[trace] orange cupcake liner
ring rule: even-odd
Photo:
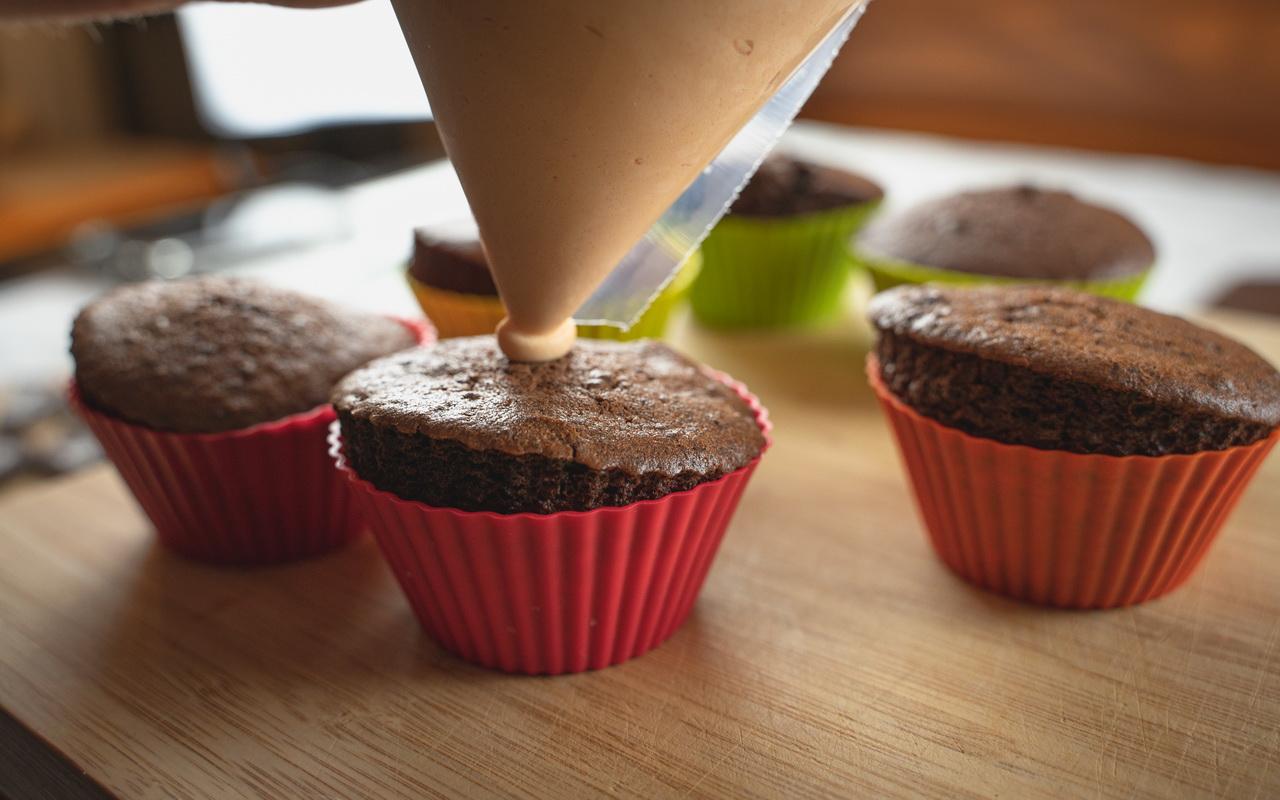
[[[498,325],[505,317],[505,309],[497,296],[464,294],[429,286],[419,281],[411,274],[406,271],[406,279],[421,308],[437,329],[440,338],[448,338],[492,334]]]
[[[434,325],[440,338],[448,338],[492,334],[506,315],[504,306],[496,295],[479,295],[462,293],[430,286],[418,280],[411,271],[406,270],[406,280],[421,308]],[[639,319],[627,330],[607,325],[577,325],[578,336],[583,338],[628,341],[645,338],[662,338],[674,311],[685,299],[701,267],[701,252],[694,251],[665,288],[651,302]]]
[[[86,405],[74,380],[67,391],[70,405],[87,424],[155,529],[162,544],[194,560],[226,565],[263,565],[281,563],[318,555],[339,548],[363,531],[343,477],[333,469],[326,442],[327,430],[337,416],[330,405],[247,428],[220,433],[200,434],[165,432],[125,421]],[[426,321],[401,320],[424,344],[434,339],[434,332]]]
[[[921,415],[894,395],[882,382],[878,363],[873,355],[867,361],[867,375],[893,430],[925,529],[938,556],[953,572],[972,584],[1025,602],[1067,608],[1111,608],[1136,604],[1166,594],[1185,582],[1200,564],[1250,480],[1280,437],[1280,430],[1253,445],[1187,455],[1123,457],[1037,449],[972,436]]]
[[[330,428],[331,454],[363,509],[377,541],[421,626],[433,640],[462,659],[489,668],[524,674],[562,674],[602,668],[641,655],[669,638],[690,613],[734,512],[761,456],[732,473],[682,492],[625,506],[541,514],[502,514],[437,507],[402,499],[360,478],[343,460],[340,427],[335,421]],[[765,408],[739,384],[719,375],[750,404],[768,445],[771,427]]]

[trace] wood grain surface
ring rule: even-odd
[[[1061,612],[1018,605],[971,588],[947,573],[926,546],[889,437],[860,372],[866,341],[857,330],[792,337],[684,335],[686,349],[747,381],[774,412],[777,442],[749,489],[694,613],[671,641],[643,658],[600,672],[552,679],[505,676],[460,664],[423,637],[370,540],[318,561],[277,569],[230,571],[197,566],[161,551],[113,472],[106,466],[0,500],[0,704],[109,790],[125,797],[699,797],[1277,797],[1280,786],[1280,458],[1266,464],[1202,569],[1181,591],[1140,608],[1108,612]],[[1224,326],[1280,360],[1280,327],[1235,319]]]

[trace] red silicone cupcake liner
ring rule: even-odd
[[[469,662],[511,673],[558,674],[603,668],[639,656],[666,640],[689,615],[738,502],[761,457],[730,474],[682,492],[625,506],[547,514],[471,512],[403,500],[359,478],[343,461],[339,425],[331,425],[331,453],[364,509],[379,545],[423,628],[438,644]],[[749,403],[768,444],[771,427],[764,407],[738,383],[717,374]]]
[[[69,388],[69,402],[88,425],[155,528],[162,543],[192,559],[218,564],[269,565],[317,555],[340,547],[362,531],[343,477],[333,469],[326,440],[329,424],[337,418],[329,405],[248,428],[217,434],[188,434],[159,431],[121,420],[86,406],[74,381]],[[424,344],[435,337],[427,322],[402,320]]]
[[[980,587],[1027,602],[1066,608],[1110,608],[1135,604],[1163,595],[1183,583],[1201,562],[1250,479],[1280,437],[1280,430],[1253,445],[1187,455],[1121,457],[1036,449],[975,437],[922,416],[892,394],[881,381],[878,363],[873,356],[867,362],[868,378],[893,428],[925,527],[938,556],[960,577]]]

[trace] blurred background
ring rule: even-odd
[[[217,271],[262,272],[276,282],[392,312],[415,308],[400,275],[414,225],[451,220],[467,212],[430,119],[430,111],[387,1],[369,0],[359,5],[317,12],[195,3],[173,15],[87,27],[0,27],[0,476],[54,473],[94,459],[97,449],[62,416],[59,389],[67,373],[66,330],[81,303],[115,282]],[[783,146],[811,158],[859,169],[887,187],[889,208],[954,189],[1025,180],[1068,188],[1125,210],[1151,232],[1161,254],[1144,302],[1185,312],[1222,303],[1261,311],[1280,306],[1280,7],[1274,0],[966,0],[876,0]]]

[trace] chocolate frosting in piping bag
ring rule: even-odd
[[[474,213],[508,316],[498,340],[513,360],[548,360],[564,354],[573,343],[571,319],[629,325],[720,216],[821,77],[862,8],[862,0],[791,0],[783,10],[775,0],[653,0],[602,3],[589,0],[393,0],[425,87],[440,133]]]

